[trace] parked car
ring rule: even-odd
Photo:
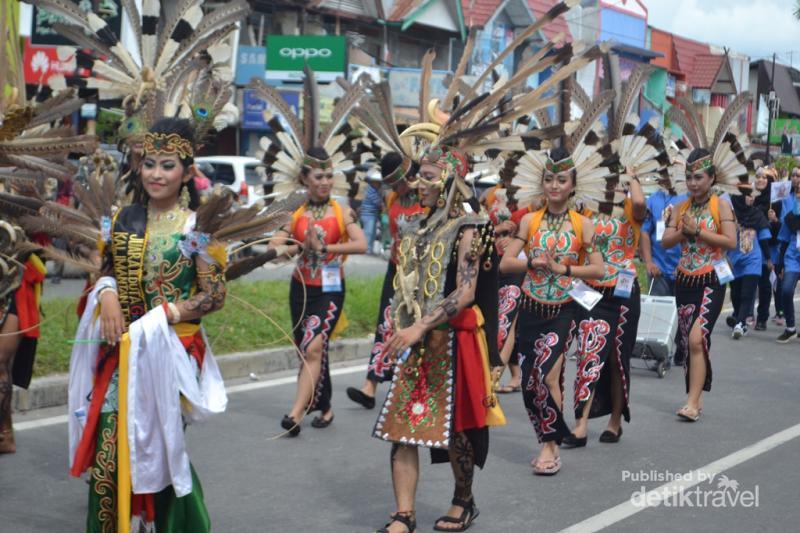
[[[236,195],[241,205],[250,206],[264,196],[272,191],[272,184],[267,180],[262,161],[256,157],[238,156],[205,156],[194,159],[198,169],[211,180],[213,186],[218,184],[232,190]]]

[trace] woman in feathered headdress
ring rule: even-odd
[[[302,354],[295,397],[291,410],[281,419],[281,426],[292,438],[300,434],[302,418],[309,412],[321,411],[311,422],[313,428],[326,428],[333,422],[334,414],[331,403],[332,389],[328,359],[330,337],[347,323],[342,318],[345,295],[343,262],[347,255],[366,253],[366,239],[353,210],[333,198],[347,196],[354,185],[344,173],[354,174],[347,118],[362,96],[361,88],[355,87],[338,100],[331,114],[331,121],[325,128],[320,128],[318,91],[314,73],[306,65],[303,96],[303,121],[299,119],[275,89],[254,78],[250,84],[268,103],[270,134],[261,140],[262,157],[267,166],[267,174],[275,183],[275,195],[280,198],[299,190],[307,190],[307,200],[294,213],[290,223],[278,230],[267,253],[299,257],[291,281],[289,299],[295,343]]]
[[[668,161],[653,127],[648,123],[639,131],[639,117],[629,113],[650,73],[650,65],[642,65],[632,72],[623,90],[618,91],[617,104],[610,109],[608,133],[600,150],[605,159],[603,165],[611,170],[601,202],[594,208],[586,208],[583,214],[590,218],[594,226],[595,243],[603,259],[605,272],[601,279],[588,281],[589,285],[602,294],[600,301],[590,310],[582,312],[578,325],[578,366],[575,379],[574,408],[576,424],[571,434],[562,440],[563,447],[582,447],[587,444],[588,419],[611,414],[606,430],[600,435],[600,442],[618,442],[622,433],[621,420],[629,421],[630,359],[635,344],[640,311],[640,291],[634,262],[646,206],[639,179],[644,179],[666,168]],[[615,91],[600,94],[599,102],[584,111],[593,120],[593,114],[604,111],[615,99]]]
[[[710,359],[711,334],[722,307],[727,283],[734,278],[724,253],[737,245],[737,226],[731,205],[716,195],[715,189],[735,193],[738,184],[749,180],[746,138],[731,131],[734,122],[749,100],[749,93],[743,93],[733,101],[723,115],[709,144],[704,127],[691,102],[679,98],[676,106],[670,109],[669,117],[682,128],[684,138],[680,143],[685,161],[686,177],[689,199],[673,211],[667,224],[662,243],[667,248],[681,244],[681,254],[676,277],[676,304],[678,308],[678,331],[676,335],[676,359],[685,360],[687,402],[676,414],[682,419],[694,422],[699,419],[702,408],[701,392],[710,390],[712,378]]]
[[[522,286],[523,295],[517,328],[527,333],[518,340],[521,362],[524,403],[543,448],[533,462],[534,474],[555,475],[561,468],[558,445],[570,432],[561,411],[563,392],[561,381],[565,356],[571,343],[578,317],[577,304],[573,301],[575,279],[599,279],[603,274],[602,258],[594,243],[594,229],[590,220],[569,207],[574,200],[593,201],[592,189],[601,185],[604,190],[608,170],[597,166],[602,158],[592,149],[582,144],[571,154],[564,148],[556,148],[549,151],[529,151],[521,158],[513,184],[519,187],[517,195],[521,203],[544,194],[546,206],[523,217],[514,239],[506,248],[501,265],[501,272],[522,272],[526,274]],[[524,248],[526,260],[517,258]]]

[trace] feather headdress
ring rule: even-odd
[[[277,90],[254,77],[249,85],[268,105],[264,113],[272,133],[261,138],[259,156],[267,166],[267,174],[275,181],[274,196],[281,198],[301,188],[300,175],[303,168],[319,168],[332,170],[334,179],[332,195],[347,195],[356,186],[352,145],[350,141],[351,128],[346,119],[365,94],[359,85],[352,85],[337,102],[331,114],[331,121],[322,129],[320,125],[318,86],[313,71],[306,65],[304,69],[303,106],[303,117],[302,121],[286,102]],[[323,148],[330,158],[323,160],[317,159],[308,153],[315,148]]]
[[[678,151],[676,164],[685,169],[686,174],[694,173],[713,166],[716,173],[715,187],[721,191],[732,193],[738,192],[737,184],[749,182],[749,174],[753,171],[753,164],[749,157],[749,142],[745,134],[740,134],[736,125],[737,118],[747,107],[751,99],[750,92],[743,92],[736,97],[725,110],[709,142],[703,121],[696,111],[692,102],[682,97],[677,99],[676,104],[667,113],[671,121],[682,129],[683,137],[677,140]],[[705,148],[711,155],[689,164],[687,163],[690,152],[697,148]]]
[[[94,55],[87,57],[79,51],[78,64],[92,69],[94,75],[88,78],[50,79],[54,88],[67,83],[97,90],[101,99],[123,99],[127,117],[120,129],[120,137],[141,135],[158,119],[167,116],[193,119],[197,129],[195,138],[202,140],[224,108],[227,113],[232,113],[232,106],[225,106],[230,99],[231,72],[227,65],[231,51],[225,40],[249,10],[246,0],[225,2],[209,13],[203,13],[204,0],[179,0],[169,5],[158,0],[142,0],[140,13],[137,1],[121,0],[122,7],[131,23],[134,39],[133,49],[125,45],[97,13],[83,10],[69,0],[30,0],[35,6],[55,13],[66,19],[67,24],[55,24],[54,29],[80,46],[92,51]]]

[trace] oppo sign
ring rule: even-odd
[[[300,58],[304,59],[321,58],[326,59],[332,57],[333,51],[329,48],[301,48],[297,47],[293,48],[285,47],[279,50],[280,56],[285,58],[296,59]]]
[[[267,54],[266,69],[267,78],[282,80],[295,80],[302,79],[302,72],[306,63],[317,73],[318,77],[334,79],[346,71],[346,41],[344,36],[304,36],[268,35],[266,41]]]

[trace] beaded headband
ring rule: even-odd
[[[451,148],[438,147],[434,147],[428,149],[421,159],[421,164],[429,164],[437,166],[448,172],[455,172],[459,178],[464,178],[468,171],[468,163],[465,155]]]
[[[575,165],[571,157],[569,157],[557,162],[551,161],[549,157],[545,165],[546,170],[552,173],[556,174],[564,172],[573,169]]]
[[[303,159],[303,165],[308,167],[314,169],[328,170],[333,168],[331,159],[320,160],[309,155],[305,155]]]
[[[144,134],[143,150],[145,154],[178,155],[181,160],[194,157],[194,150],[191,142],[176,133],[165,134],[161,133],[148,133]]]
[[[712,167],[713,163],[712,159],[710,155],[708,155],[697,160],[692,163],[688,164],[687,169],[687,173],[694,174],[698,172],[705,171]]]

